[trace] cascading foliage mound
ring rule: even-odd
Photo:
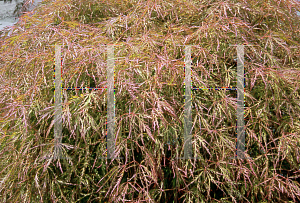
[[[0,91],[1,125],[0,170],[0,195],[2,202],[288,202],[300,201],[299,155],[300,122],[299,118],[300,18],[297,14],[300,10],[300,2],[293,0],[210,1],[162,0],[108,0],[104,1],[82,0],[47,1],[38,6],[35,14],[30,13],[24,14],[8,36],[8,29],[1,31],[3,36],[0,40],[0,72],[1,78]],[[235,156],[236,138],[236,90],[192,90],[193,156],[201,159],[193,160],[176,159],[184,156],[184,49],[184,45],[199,45],[192,47],[192,77],[193,87],[236,87],[236,48],[236,44],[245,44],[244,66],[245,70],[245,153],[254,159],[236,160],[229,158]],[[62,90],[63,121],[62,144],[64,159],[56,160],[51,158],[54,150],[54,60],[56,43],[62,45],[62,87],[106,87],[107,54],[106,45],[114,43],[115,69],[115,122],[116,156],[124,159],[99,159],[106,156],[106,137],[107,92],[105,88],[97,90]]]

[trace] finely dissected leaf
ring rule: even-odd
[[[8,36],[8,29],[3,30],[3,36],[0,40],[0,96],[0,198],[2,202],[198,202],[296,202],[300,200],[299,165],[300,122],[299,55],[300,36],[299,17],[295,13],[300,10],[300,4],[294,1],[256,0],[244,2],[238,1],[187,1],[153,0],[145,1],[127,0],[101,1],[64,0],[60,1],[46,1],[31,14],[24,14]],[[191,70],[192,86],[196,88],[207,87],[236,87],[237,68],[236,47],[231,45],[244,44],[245,89],[244,93],[245,153],[253,158],[248,160],[231,160],[236,151],[237,95],[236,90],[192,90],[192,140],[193,156],[200,158],[188,160],[176,159],[184,156],[185,94],[185,74],[186,58],[183,45],[193,45],[191,52],[192,63]],[[124,159],[105,160],[107,152],[106,146],[108,101],[107,96],[107,49],[106,44],[119,44],[114,49],[115,126],[114,130],[115,156]],[[62,90],[62,143],[58,144],[54,138],[54,90],[55,44],[62,44],[62,87],[99,87],[104,89],[92,90]],[[53,152],[59,146],[61,159],[55,159]]]

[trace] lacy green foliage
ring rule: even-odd
[[[244,2],[238,1],[167,1],[163,0],[137,1],[130,0],[98,1],[64,1],[45,1],[34,16],[24,15],[8,38],[6,30],[0,42],[1,98],[1,117],[0,195],[2,202],[124,202],[128,200],[135,202],[183,202],[273,202],[299,201],[300,192],[299,177],[299,132],[300,128],[299,113],[299,62],[300,34],[299,17],[295,13],[300,10],[299,1],[256,0]],[[184,49],[175,44],[200,44],[192,49],[192,78],[194,87],[236,86],[236,49],[228,44],[245,44],[256,45],[245,47],[245,70],[246,74],[245,101],[246,152],[254,160],[229,160],[235,153],[236,91],[213,91],[193,90],[193,136],[194,156],[201,157],[200,161],[175,159],[183,156],[184,62]],[[58,160],[46,159],[53,153],[54,145],[53,120],[54,116],[54,87],[53,83],[54,47],[48,45],[63,44],[69,46],[62,49],[64,87],[93,86],[102,87],[106,86],[106,48],[98,44],[122,44],[115,47],[115,57],[122,57],[115,62],[116,155],[125,159],[110,161],[98,158],[105,156],[106,104],[106,90],[88,91],[63,91],[63,151],[65,159]]]

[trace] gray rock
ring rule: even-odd
[[[17,23],[19,19],[14,13],[15,10],[18,5],[18,4],[23,2],[23,0],[6,1],[6,2],[0,0],[0,31],[3,31],[3,29],[8,28],[15,25]],[[31,11],[38,5],[43,1],[41,0],[35,0],[33,4],[29,6],[28,11],[29,12]],[[9,34],[10,36],[10,33]]]

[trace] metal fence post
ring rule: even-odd
[[[191,110],[192,106],[192,95],[191,91],[192,87],[191,74],[191,66],[192,62],[191,55],[191,47],[194,46],[200,46],[198,45],[184,45],[185,47],[185,65],[184,69],[185,75],[185,95],[184,99],[185,103],[184,114],[184,157],[180,157],[175,159],[201,159],[198,157],[192,157],[192,114]]]
[[[114,137],[114,126],[115,110],[114,83],[114,47],[110,45],[110,46],[107,47],[107,92],[107,120],[107,158],[110,159],[114,157],[115,146]]]
[[[115,100],[114,73],[114,65],[115,67],[114,59],[115,61],[114,54],[114,46],[116,45],[107,45],[107,133],[106,137],[107,141],[107,157],[99,157],[99,159],[112,159],[110,160],[117,159],[123,159],[123,157],[115,157],[115,138],[114,134],[115,130]]]
[[[236,153],[236,157],[240,159],[244,159],[245,157],[245,137],[244,110],[244,92],[245,88],[244,79],[244,46],[242,45],[238,45],[237,48],[237,134]]]
[[[192,130],[192,123],[191,104],[191,55],[191,46],[186,46],[185,49],[185,99],[184,120],[184,159],[188,159],[192,157],[192,134],[191,136]]]
[[[250,157],[245,157],[245,134],[244,113],[244,104],[245,94],[244,96],[245,88],[245,81],[244,60],[244,46],[246,45],[237,45],[237,113],[236,111],[237,119],[236,128],[237,132],[236,145],[236,152],[235,157],[231,157],[231,159],[253,159]]]
[[[60,159],[61,155],[61,151],[62,133],[62,106],[61,101],[62,93],[61,89],[62,85],[61,80],[61,46],[56,44],[55,49],[55,97],[54,99],[55,103],[55,107],[54,126],[54,134],[55,144],[54,155],[54,159]]]

